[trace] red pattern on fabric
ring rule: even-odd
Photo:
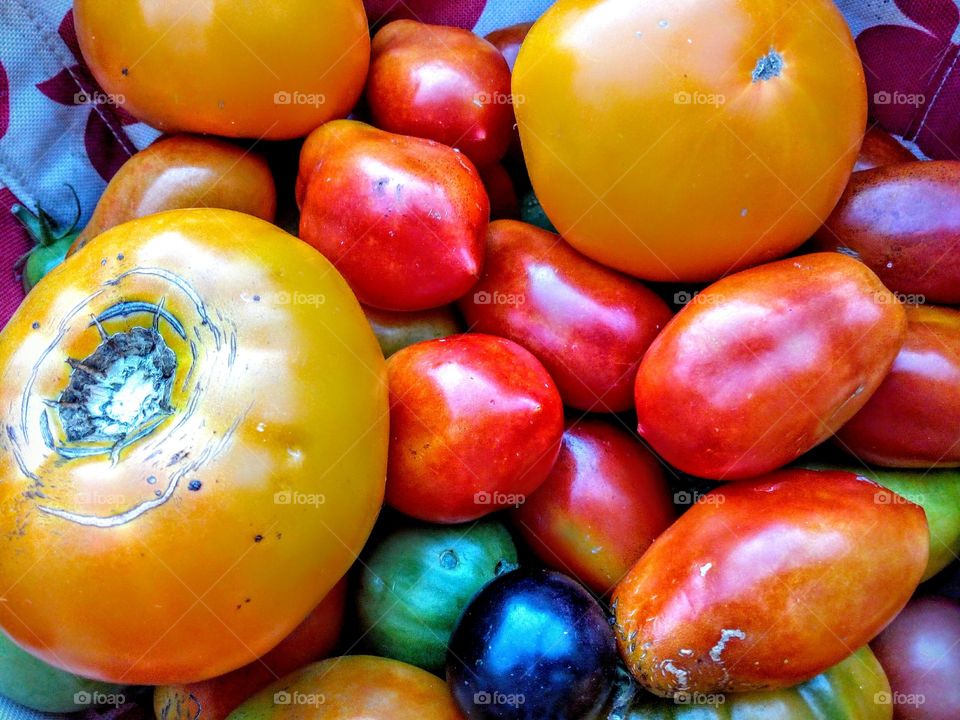
[[[30,249],[32,242],[27,232],[11,213],[11,209],[19,201],[8,188],[0,188],[0,267],[5,269],[0,279],[0,327],[4,327],[25,296],[21,283],[14,267],[18,260]]]

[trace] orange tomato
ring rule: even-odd
[[[866,92],[862,67],[846,23],[831,0],[784,4],[778,0],[718,0],[714,2],[637,2],[633,0],[560,0],[535,24],[522,45],[513,73],[514,104],[531,182],[545,211],[565,239],[593,259],[645,279],[702,281],[783,255],[806,240],[828,215],[841,194],[855,162],[866,123]]]

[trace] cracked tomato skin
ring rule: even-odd
[[[95,679],[136,684],[185,683],[220,675],[252,661],[276,645],[304,619],[348,569],[366,539],[381,506],[388,436],[385,364],[375,338],[348,286],[319,253],[264,221],[228,210],[175,210],[128,222],[103,233],[40,282],[0,335],[0,453],[0,577],[17,579],[0,601],[0,625],[19,644],[50,663]]]
[[[650,691],[668,698],[680,693],[735,692],[788,687],[811,678],[839,662],[875,636],[905,606],[925,571],[928,553],[928,530],[923,510],[872,481],[848,472],[786,470],[749,482],[727,485],[706,495],[655,541],[613,593],[619,649],[633,675]]]
[[[361,0],[298,0],[276,4],[232,2],[228,0],[137,0],[111,5],[93,0],[77,0],[74,4],[74,18],[80,49],[98,84],[130,114],[165,132],[192,132],[234,137],[275,140],[301,137],[328,120],[348,115],[360,96],[368,70],[370,46],[366,16]]]
[[[734,274],[711,285],[680,311],[649,347],[640,365],[634,388],[639,432],[667,462],[690,474],[711,479],[733,480],[753,477],[785,465],[829,437],[860,409],[882,382],[901,347],[906,333],[906,314],[901,304],[865,265],[841,254],[818,253],[775,262]]]
[[[528,173],[540,202],[562,236],[592,259],[645,279],[663,281],[709,281],[733,271],[782,256],[808,239],[837,203],[854,165],[868,116],[863,68],[846,22],[831,0],[815,0],[787,6],[778,0],[721,0],[713,2],[610,0],[560,0],[538,20],[523,43],[513,71],[515,107]]]

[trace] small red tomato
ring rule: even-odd
[[[299,185],[303,197],[299,236],[325,255],[341,272],[362,303],[386,310],[419,310],[447,304],[465,294],[480,276],[490,204],[477,170],[465,157],[448,147],[432,141],[392,134],[355,121],[343,120],[325,124],[310,134],[301,153]]]
[[[854,169],[854,173],[882,166],[899,163],[915,161],[918,159],[908,149],[888,133],[875,126],[869,128],[866,133]]]
[[[520,215],[520,205],[513,179],[502,164],[497,163],[479,170],[490,200],[491,212],[491,219],[518,219]]]
[[[876,273],[888,288],[896,292],[916,296],[911,300],[960,305],[960,253],[956,252],[960,237],[960,161],[944,161],[908,162],[884,166],[854,174],[835,209],[814,237],[814,243],[819,249],[837,251],[857,257]]]
[[[464,29],[423,23],[412,20],[397,20],[382,27],[373,38],[371,64],[366,87],[366,97],[374,124],[391,132],[431,139],[459,149],[480,167],[495,163],[503,157],[510,142],[513,126],[510,82],[511,74],[506,62],[497,49],[487,41]]]
[[[563,407],[554,383],[539,361],[522,347],[506,339],[480,334],[470,334],[419,343],[400,350],[388,360],[391,435],[388,464],[386,501],[405,514],[428,521],[450,523],[468,521],[502,508],[518,505],[544,481],[557,456],[563,431]]]
[[[545,481],[513,514],[514,523],[527,543],[545,564],[573,576],[600,595],[606,595],[629,570],[658,535],[674,521],[675,512],[663,469],[656,457],[627,432],[603,420],[585,419],[567,427],[556,463]]]
[[[485,39],[496,47],[506,61],[512,73],[521,45],[532,26],[532,21],[513,25],[496,30],[486,35]],[[523,165],[523,159],[519,133],[512,104],[511,103],[512,127],[512,136],[508,154],[511,165],[515,160],[518,164]]]
[[[658,538],[613,593],[619,648],[633,675],[652,692],[667,697],[685,693],[734,692],[788,687],[809,679],[837,663],[874,637],[907,603],[926,568],[929,542],[924,510],[867,479],[846,471],[821,472],[797,469],[778,472],[754,481],[727,485],[706,495]]]
[[[672,465],[700,477],[730,480],[752,477],[785,465],[829,437],[864,405],[885,377],[903,343],[906,327],[905,309],[865,265],[841,254],[819,253],[775,262],[734,274],[711,285],[682,310],[651,345],[639,367],[635,390],[639,433]]]
[[[907,306],[908,327],[905,342],[888,376],[861,410],[836,433],[840,445],[865,462],[888,467],[960,467],[960,311],[934,306]]]
[[[618,412],[631,408],[633,380],[644,352],[671,317],[671,311],[663,300],[639,281],[598,264],[577,252],[557,235],[525,223],[514,221],[496,221],[488,228],[487,261],[480,281],[460,303],[470,329],[511,338],[535,354],[555,379],[565,404],[579,409],[603,412]]]

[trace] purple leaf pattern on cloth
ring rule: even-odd
[[[5,69],[2,63],[0,63],[0,139],[4,136],[9,126],[10,111],[9,100],[9,80]]]
[[[454,2],[447,0],[365,0],[365,5],[370,23],[376,26],[397,19],[413,19],[432,24],[448,25],[471,29],[475,26],[486,5],[486,0],[461,0]]]

